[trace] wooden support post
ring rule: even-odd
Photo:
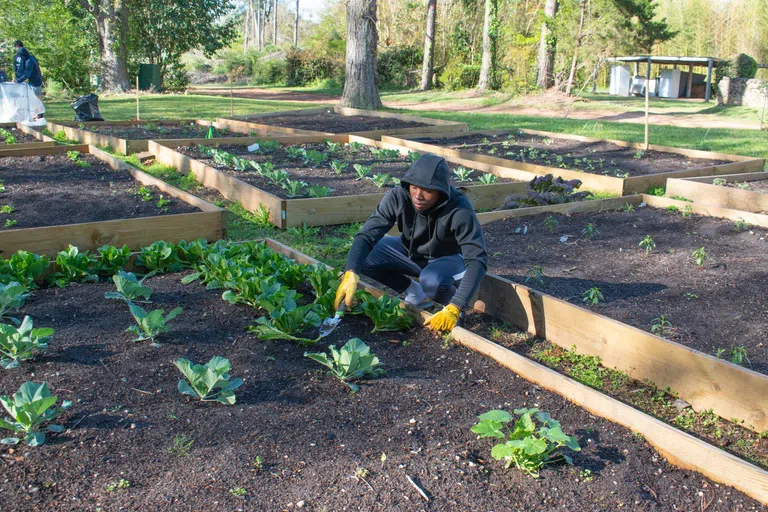
[[[692,93],[693,75],[693,64],[690,64],[688,70],[687,84],[686,91],[686,98],[691,98]]]
[[[709,103],[711,96],[711,84],[712,78],[713,62],[712,58],[708,58],[708,69],[707,73],[706,86],[705,101]]]
[[[139,99],[139,78],[137,75],[136,80],[136,120],[138,121],[140,120]]]
[[[230,116],[234,116],[233,96],[233,86],[232,77],[230,77]]]
[[[645,151],[648,151],[649,147],[649,108],[650,86],[651,62],[650,56],[647,63],[647,71],[645,91],[645,137],[644,139]]]

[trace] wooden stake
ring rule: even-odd
[[[140,120],[139,99],[139,78],[137,75],[136,80],[136,121]]]
[[[230,116],[234,116],[233,97],[233,86],[232,79],[230,76]]]
[[[648,60],[647,71],[645,93],[645,129],[644,148],[645,152],[649,150],[649,107],[650,87],[651,59]]]

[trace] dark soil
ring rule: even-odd
[[[12,228],[26,228],[160,215],[196,212],[198,209],[184,202],[161,193],[153,187],[147,187],[151,192],[151,200],[147,201],[140,199],[137,192],[142,185],[134,180],[130,174],[124,171],[115,171],[101,161],[87,154],[82,154],[77,158],[91,165],[86,168],[81,167],[64,155],[0,158],[0,180],[4,184],[5,192],[0,194],[0,206],[11,205],[13,213],[0,213],[0,224],[10,219],[18,221]],[[171,202],[163,208],[156,206],[161,197]]]
[[[629,213],[622,211],[551,216],[559,222],[551,233],[544,224],[547,214],[495,222],[485,225],[484,230],[490,258],[488,271],[540,290],[644,330],[649,330],[656,319],[664,314],[673,327],[663,332],[664,337],[710,354],[722,347],[728,353],[735,347],[743,346],[747,349],[753,369],[768,374],[768,308],[766,256],[768,235],[765,230],[737,231],[734,222],[689,214],[687,219],[681,213],[645,207]],[[594,287],[599,288],[605,300],[597,305],[587,305],[581,294]],[[638,244],[649,234],[657,246],[648,256]],[[707,256],[702,266],[695,265],[691,252],[703,247]],[[600,231],[591,241],[580,234],[590,222]],[[537,265],[543,269],[543,284],[538,283],[529,273]],[[514,235],[515,228],[528,225],[527,235]],[[564,244],[559,241],[565,235],[570,236]]]
[[[93,124],[86,126],[85,130],[126,140],[177,139],[205,138],[209,128],[195,123],[176,124],[172,125],[147,123],[140,125],[125,125]],[[215,137],[246,137],[250,134],[234,132],[224,129],[215,129]]]
[[[325,144],[304,144],[295,146],[303,148],[307,151],[314,150],[328,154],[328,160],[316,167],[312,167],[301,159],[292,159],[283,146],[273,152],[265,155],[253,153],[249,153],[246,146],[220,146],[223,151],[247,157],[260,163],[271,162],[278,169],[285,169],[289,174],[291,179],[303,181],[310,186],[327,186],[333,189],[331,196],[341,196],[380,193],[385,192],[394,185],[392,181],[382,188],[377,187],[370,179],[358,180],[353,165],[358,164],[365,166],[373,165],[373,169],[369,175],[388,174],[392,177],[401,178],[412,163],[406,156],[384,159],[376,159],[367,147],[357,150],[342,146],[331,153]],[[226,166],[216,164],[196,147],[181,147],[176,149],[191,157],[204,162],[258,188],[283,198],[287,198],[286,190],[273,184],[270,180],[258,175],[255,171],[238,171]],[[455,178],[451,181],[458,188],[479,184],[476,180],[483,171],[474,171],[470,178],[472,182],[457,182]],[[346,169],[340,174],[336,174],[329,165],[333,160],[346,163]],[[509,183],[515,180],[500,177],[497,183]],[[448,163],[450,170],[460,168],[457,164]]]
[[[219,292],[196,285],[182,286],[177,275],[152,278],[146,282],[155,289],[153,308],[185,307],[169,333],[158,340],[162,347],[133,343],[124,329],[133,322],[124,303],[102,299],[108,285],[81,285],[38,291],[22,312],[33,316],[37,325],[57,329],[48,353],[16,370],[0,372],[0,391],[12,393],[26,380],[47,381],[57,396],[74,402],[74,408],[58,421],[71,431],[51,436],[42,448],[0,446],[4,469],[0,487],[7,510],[141,510],[272,511],[297,509],[300,500],[305,510],[438,510],[442,511],[535,510],[763,510],[759,504],[733,489],[713,484],[700,475],[670,466],[641,438],[517,377],[488,358],[459,347],[441,348],[441,340],[422,330],[386,336],[369,334],[371,324],[362,318],[347,317],[327,341],[339,345],[354,336],[364,339],[385,364],[387,377],[365,383],[356,396],[303,355],[304,350],[285,341],[260,341],[243,330],[255,316],[254,311],[222,302]],[[555,466],[544,470],[536,481],[491,459],[492,442],[469,432],[476,415],[492,408],[540,407],[561,421],[566,432],[577,435],[583,450],[574,454],[575,467]],[[234,406],[194,402],[175,390],[180,375],[171,362],[180,356],[203,363],[216,354],[231,359],[233,377],[245,378]],[[169,451],[181,436],[194,441],[188,454],[180,456]],[[405,478],[409,475],[431,498],[427,504]],[[122,478],[131,484],[129,488],[106,490]],[[357,467],[370,471],[364,482],[354,477]],[[242,488],[242,498],[229,493]]]
[[[383,118],[367,116],[345,116],[332,112],[318,114],[304,115],[273,115],[261,117],[248,117],[239,119],[260,124],[298,129],[340,134],[347,133],[391,129],[416,128],[430,125],[423,123],[406,121],[392,118]]]
[[[736,183],[728,183],[725,185],[731,188],[736,188],[749,191],[763,193],[768,193],[768,180],[763,180],[761,181],[751,181]],[[746,184],[746,188],[742,188],[745,186]]]
[[[506,135],[487,136],[481,135],[472,135],[447,139],[413,139],[418,141],[468,152],[528,163],[623,178],[691,169],[729,163],[724,160],[694,159],[678,154],[655,151],[646,152],[620,146],[607,142],[587,142],[522,134],[512,132]]]
[[[5,130],[9,132],[17,139],[17,143],[27,143],[38,142],[40,141],[33,136],[29,135],[14,127],[12,128],[5,128]],[[5,137],[0,136],[0,147],[11,149],[13,148],[13,144],[7,144],[5,138]]]

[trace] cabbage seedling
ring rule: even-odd
[[[650,235],[646,235],[643,240],[639,242],[638,246],[645,249],[645,253],[647,257],[656,247],[656,244]]]
[[[7,314],[12,310],[18,309],[23,306],[26,299],[29,295],[25,287],[17,282],[13,281],[6,284],[0,283],[0,320],[9,320],[17,325],[21,324],[19,320]]]
[[[384,173],[377,173],[371,177],[371,182],[379,188],[382,188],[388,184],[391,180],[391,175]]]
[[[457,181],[462,182],[471,182],[472,180],[471,176],[473,173],[473,171],[462,166],[460,166],[452,172]]]
[[[142,248],[136,260],[136,264],[146,268],[151,271],[164,272],[181,270],[183,266],[179,258],[174,246],[163,241],[157,241],[147,247]]]
[[[498,177],[495,175],[487,173],[483,173],[478,179],[478,181],[482,184],[494,184],[498,182]]]
[[[604,296],[598,287],[593,287],[583,293],[582,292],[583,302],[588,303],[595,305],[604,300]]]
[[[238,378],[230,380],[230,373],[231,365],[228,359],[216,355],[205,365],[195,364],[184,358],[177,359],[174,363],[186,379],[178,380],[178,390],[183,394],[198,398],[202,401],[216,401],[226,405],[233,405],[236,400],[234,391],[243,384],[242,379]]]
[[[347,167],[347,163],[346,162],[334,160],[330,164],[331,169],[335,172],[334,173],[338,175],[342,174]]]
[[[120,272],[112,277],[114,283],[117,290],[116,292],[105,292],[105,298],[123,300],[127,302],[143,302],[148,303],[153,291],[150,287],[143,286],[142,284],[146,278],[155,274],[153,273],[148,274],[139,281],[134,273],[119,271]],[[143,297],[143,301],[136,300]]]
[[[372,172],[374,167],[373,165],[365,166],[358,164],[352,164],[357,176],[356,180],[361,180],[365,178]]]
[[[51,395],[47,383],[38,384],[33,382],[25,382],[13,396],[0,396],[0,402],[11,417],[4,419],[0,418],[0,428],[11,430],[17,433],[24,433],[24,439],[29,446],[38,446],[43,444],[46,438],[45,433],[41,431],[42,423],[53,421],[62,411],[71,407],[71,402],[63,401],[61,407],[54,407],[58,397]],[[18,437],[10,437],[0,440],[1,444],[18,444],[22,439]],[[50,424],[45,430],[53,432],[62,432],[64,428],[58,425]]]
[[[334,191],[334,189],[328,186],[321,186],[313,185],[308,188],[308,193],[309,197],[316,198],[329,197]]]
[[[12,369],[18,367],[20,361],[32,359],[36,351],[43,351],[47,350],[49,341],[55,331],[51,328],[43,328],[33,329],[33,321],[29,316],[25,316],[19,327],[15,327],[7,324],[0,324],[0,365],[5,369]]]
[[[286,196],[289,198],[294,198],[299,196],[304,195],[307,183],[299,180],[292,180],[288,179],[282,183],[281,186],[286,192]]]
[[[153,345],[159,346],[155,339],[160,335],[167,332],[170,328],[169,322],[183,312],[183,308],[178,307],[170,311],[169,315],[163,315],[164,310],[160,309],[154,310],[149,313],[138,305],[128,302],[129,309],[135,320],[137,325],[130,326],[126,331],[134,334],[138,337],[132,341],[139,342],[150,339],[154,342]]]
[[[38,288],[34,281],[47,270],[50,260],[47,256],[42,256],[29,252],[21,250],[12,255],[10,259],[4,261],[0,259],[0,281],[16,281],[28,289]]]
[[[70,245],[66,251],[60,251],[56,258],[56,267],[60,270],[51,276],[50,281],[58,286],[62,288],[73,282],[94,282],[98,281],[98,276],[92,272],[96,260],[90,256],[88,251],[81,253],[77,247]]]
[[[124,265],[128,263],[131,253],[130,249],[127,245],[123,245],[121,249],[110,245],[103,245],[97,249],[98,255],[98,259],[95,265],[100,273],[111,275],[118,273]]]
[[[359,311],[371,319],[374,325],[372,332],[399,331],[410,329],[413,322],[411,315],[400,305],[400,301],[386,294],[382,295],[377,299],[368,293],[358,307]]]
[[[370,347],[357,337],[347,341],[339,350],[333,345],[329,345],[330,357],[325,352],[313,353],[305,352],[303,355],[329,368],[329,374],[337,378],[349,387],[353,393],[359,391],[359,387],[351,381],[369,378],[376,378],[385,374],[385,370],[378,368],[381,364],[377,356],[370,351]]]

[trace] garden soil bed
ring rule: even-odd
[[[47,381],[58,398],[74,401],[73,409],[58,421],[72,430],[53,436],[41,447],[0,447],[4,470],[0,490],[8,510],[244,510],[265,511],[294,510],[301,504],[305,510],[438,510],[442,511],[535,510],[763,510],[759,504],[740,493],[669,465],[641,438],[519,378],[490,359],[457,346],[441,349],[441,339],[420,329],[407,334],[371,335],[369,321],[348,316],[327,341],[338,345],[355,336],[366,340],[385,365],[387,376],[364,384],[355,396],[302,354],[305,350],[285,341],[262,342],[243,330],[254,319],[254,310],[222,302],[219,291],[180,284],[178,275],[150,278],[155,308],[185,307],[159,348],[133,342],[124,329],[133,322],[125,304],[102,297],[112,286],[100,284],[37,291],[22,312],[33,316],[36,326],[57,329],[48,353],[16,370],[0,372],[0,391],[13,392],[32,375],[35,381]],[[491,440],[479,440],[470,431],[476,415],[493,408],[540,407],[562,422],[564,431],[576,435],[583,450],[574,454],[575,467],[558,466],[545,469],[537,481],[490,459]],[[180,375],[171,362],[180,356],[202,362],[221,354],[232,361],[232,376],[246,380],[233,407],[190,401],[175,389]],[[194,441],[186,456],[170,453],[176,435]],[[431,497],[427,504],[408,483],[408,475]],[[354,478],[357,468],[368,469],[367,484]],[[129,488],[106,490],[122,478],[131,484]],[[241,489],[242,497],[233,496],[228,490]]]
[[[649,330],[656,319],[663,314],[672,326],[663,333],[664,337],[709,354],[715,354],[720,347],[728,353],[735,347],[744,346],[755,371],[768,374],[768,297],[765,292],[768,275],[765,264],[768,247],[768,232],[760,229],[737,231],[734,222],[710,217],[705,217],[645,207],[630,212],[616,211],[551,216],[559,223],[551,233],[545,225],[546,214],[489,223],[483,227],[489,254],[489,271],[644,330]],[[604,296],[604,301],[596,305],[586,305],[581,294],[596,286]],[[648,256],[638,244],[649,234],[657,246]],[[707,256],[702,266],[695,265],[691,252],[703,247]],[[590,222],[600,231],[591,241],[580,234]],[[541,266],[543,284],[537,283],[531,274],[535,266]],[[528,225],[527,235],[515,235],[515,228]],[[570,236],[564,244],[559,241],[565,235]]]
[[[267,116],[239,118],[239,120],[273,126],[340,134],[344,133],[411,128],[430,126],[424,123],[401,120],[402,119],[354,115],[346,116],[333,112],[302,115],[273,115]]]
[[[735,188],[758,193],[764,194],[768,194],[768,180],[763,180],[759,181],[750,181],[742,182],[747,184],[749,186],[746,188],[739,187],[737,183],[728,183],[725,185],[731,188]]]
[[[285,169],[289,174],[291,179],[304,181],[310,186],[327,186],[333,189],[331,196],[339,196],[382,193],[394,186],[392,182],[380,189],[369,179],[358,180],[353,165],[374,166],[369,176],[377,174],[388,174],[399,179],[403,176],[411,164],[407,156],[385,159],[375,159],[367,146],[356,151],[344,146],[330,154],[325,144],[303,144],[293,147],[302,147],[308,151],[315,150],[328,154],[328,160],[317,167],[311,167],[300,160],[292,159],[282,146],[274,152],[265,155],[248,152],[247,147],[238,145],[222,146],[218,149],[262,163],[271,162],[278,169]],[[212,159],[201,152],[198,147],[181,147],[176,150],[186,155],[201,161],[256,187],[282,198],[287,198],[285,190],[253,171],[238,171],[227,166],[215,164]],[[474,181],[468,182],[457,182],[454,176],[452,183],[458,188],[480,184],[476,179],[483,173],[475,170],[470,177]],[[341,174],[337,174],[329,167],[332,160],[342,161],[347,164],[345,169]],[[517,180],[503,178],[499,178],[496,183],[509,183]],[[449,167],[452,171],[460,166],[449,162]]]
[[[148,123],[139,125],[127,125],[91,124],[86,126],[84,130],[126,140],[179,139],[188,139],[205,138],[210,127],[192,123],[169,125]],[[216,137],[248,137],[248,134],[230,131],[225,129],[214,128]]]
[[[673,153],[654,151],[641,151],[616,145],[609,142],[587,142],[528,134],[510,133],[506,135],[474,135],[445,139],[430,138],[412,139],[419,142],[446,147],[464,152],[486,155],[520,162],[623,178],[706,167],[731,162],[724,160],[696,159]]]
[[[17,128],[13,127],[14,128],[6,128],[5,130],[11,133],[17,140],[17,144],[26,143],[30,143],[39,142],[39,140],[34,137],[23,132]],[[13,149],[15,144],[7,144],[5,138],[6,137],[0,137],[0,148],[7,149]]]
[[[180,200],[161,193],[153,187],[143,187],[151,192],[151,200],[143,200],[136,194],[142,186],[128,172],[114,170],[100,160],[88,154],[80,154],[79,159],[91,165],[86,168],[80,167],[65,154],[58,155],[0,158],[0,178],[6,191],[0,194],[0,205],[13,207],[13,212],[0,214],[0,221],[17,220],[13,228],[27,228],[150,216],[196,212],[198,209]],[[170,202],[162,208],[156,205],[161,198]]]

